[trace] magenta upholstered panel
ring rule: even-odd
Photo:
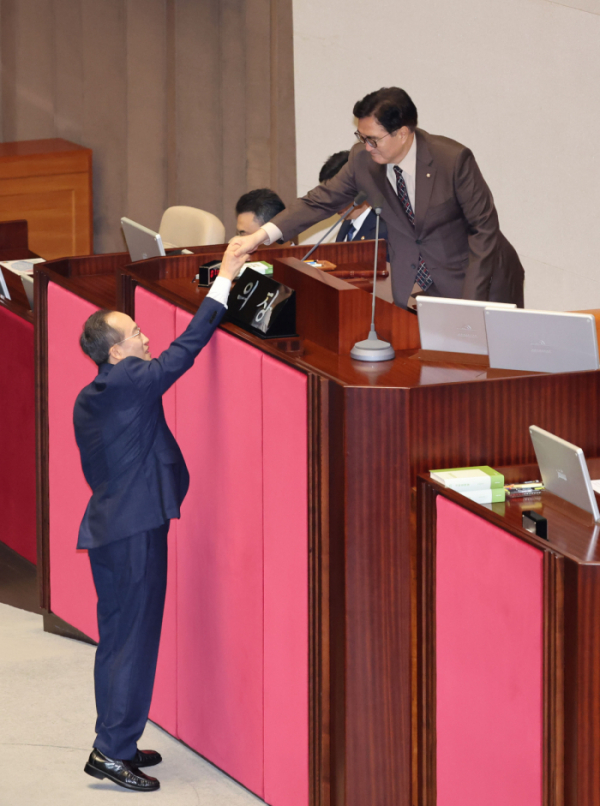
[[[542,806],[542,693],[543,553],[439,495],[437,503],[436,641],[437,661],[437,806]]]
[[[0,539],[11,548],[33,563],[37,562],[36,536],[35,437],[34,348],[33,325],[5,308],[0,307],[0,341],[3,351],[0,367],[0,421],[2,432],[2,447],[0,451]]]
[[[264,537],[264,799],[272,806],[309,806],[308,636],[308,523],[307,498],[307,376],[266,355],[263,359],[263,433]]]
[[[150,713],[151,719],[173,735],[177,736],[177,697],[176,674],[177,640],[177,614],[176,599],[177,577],[177,534],[178,520],[172,520],[169,532],[169,563],[166,602],[153,698]],[[152,357],[157,357],[175,339],[175,306],[148,292],[144,288],[137,287],[135,293],[135,320],[142,331],[150,340],[149,345]],[[177,439],[176,422],[176,394],[177,384],[163,396],[163,405],[166,419],[170,429]]]
[[[97,641],[96,597],[87,552],[76,550],[79,526],[91,493],[83,475],[73,427],[73,410],[76,397],[83,387],[92,381],[97,373],[96,365],[83,354],[79,346],[79,339],[84,321],[96,310],[95,306],[52,282],[48,286],[48,406],[49,428],[49,490],[50,604],[52,612],[90,637]]]
[[[226,333],[218,330],[193,367],[177,384],[177,415],[178,439],[190,471],[191,486],[183,507],[178,533],[178,737],[262,798],[263,792],[263,584],[261,352]],[[191,316],[177,310],[177,333],[182,332]]]

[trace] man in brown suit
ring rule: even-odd
[[[371,206],[382,206],[382,218],[387,226],[394,302],[401,307],[414,307],[416,294],[515,303],[522,308],[524,271],[516,252],[501,232],[492,195],[470,150],[456,141],[417,129],[417,110],[407,93],[394,87],[373,92],[355,104],[353,112],[358,121],[357,144],[352,148],[348,162],[335,177],[312,190],[251,236],[233,239],[230,249],[245,253],[282,237],[287,240],[351,203],[358,191],[365,191]]]

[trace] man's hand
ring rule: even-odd
[[[224,253],[219,272],[219,275],[231,281],[234,280],[248,257],[247,253],[237,256],[231,248],[228,248],[226,252]]]
[[[253,252],[268,239],[267,232],[261,227],[256,232],[246,236],[236,236],[230,240],[227,252],[232,251],[238,256],[251,254]]]

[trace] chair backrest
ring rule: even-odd
[[[225,242],[225,227],[219,219],[211,213],[200,209],[187,206],[172,206],[165,211],[161,220],[159,231],[164,245],[181,247],[190,246],[198,246],[210,244],[221,244]]]

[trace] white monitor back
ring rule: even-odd
[[[486,308],[485,319],[490,362],[490,367],[495,368],[556,373],[591,370],[597,370],[599,366],[596,322],[592,315],[521,309],[509,310]]]
[[[596,522],[600,521],[600,514],[582,449],[536,426],[530,426],[530,433],[545,488],[550,492],[592,514]]]
[[[162,241],[161,236],[157,233],[123,216],[121,223],[129,252],[132,262],[165,255],[165,250]]]
[[[488,351],[484,315],[485,308],[489,306],[498,306],[502,308],[515,308],[515,304],[495,303],[484,301],[474,301],[458,299],[417,296],[417,310],[419,325],[421,348],[427,350],[485,355]]]

